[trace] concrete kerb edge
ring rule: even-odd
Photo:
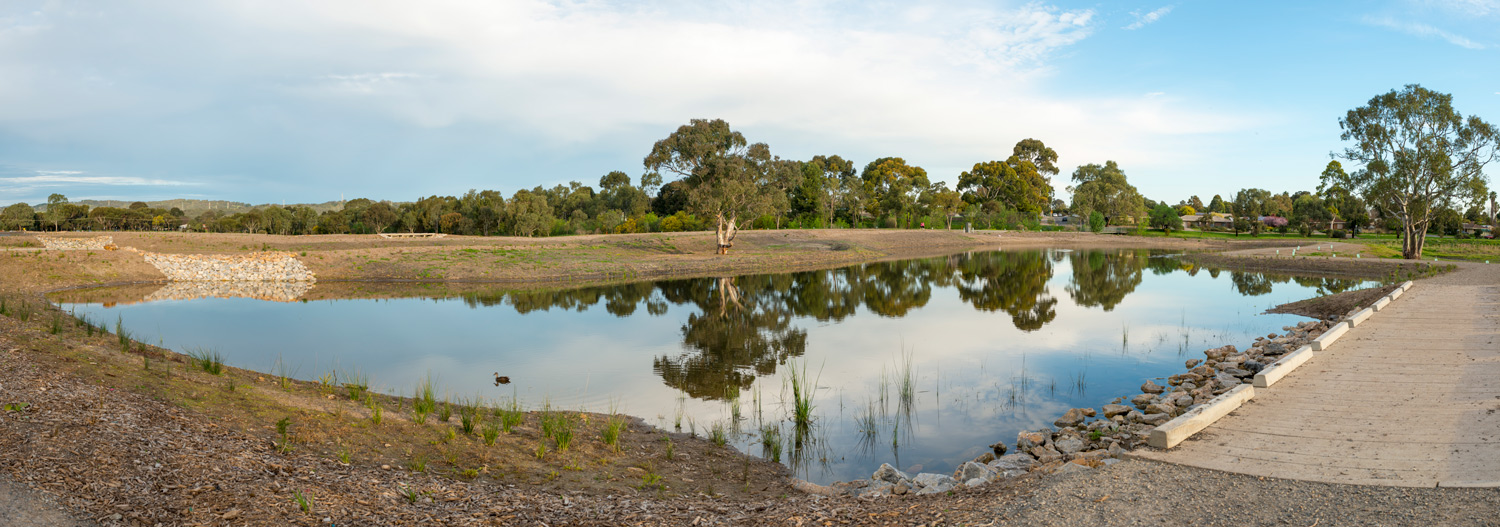
[[[1413,281],[1408,280],[1402,284],[1400,288],[1403,292],[1408,290],[1414,285]]]
[[[1500,480],[1494,481],[1439,481],[1436,486],[1442,488],[1495,488],[1500,487]]]
[[[1352,328],[1356,327],[1368,319],[1374,314],[1375,310],[1371,308],[1367,308],[1353,315],[1348,321],[1349,326]]]
[[[1340,322],[1312,341],[1310,345],[1313,351],[1325,351],[1344,334],[1351,328],[1346,320],[1345,322]]]
[[[1289,374],[1298,367],[1314,357],[1314,353],[1310,346],[1304,346],[1284,356],[1256,374],[1253,380],[1253,388],[1268,388]]]
[[[1199,407],[1189,411],[1153,429],[1148,438],[1148,445],[1159,449],[1170,449],[1200,431],[1204,429],[1239,407],[1254,396],[1254,387],[1248,384],[1241,384]]]
[[[1391,296],[1385,296],[1376,301],[1371,307],[1377,312],[1385,308],[1393,300]]]

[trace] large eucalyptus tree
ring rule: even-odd
[[[1372,98],[1366,105],[1351,110],[1339,121],[1342,139],[1354,142],[1338,156],[1362,164],[1363,168],[1344,175],[1324,173],[1323,184],[1341,186],[1359,194],[1369,203],[1396,215],[1402,222],[1403,258],[1420,259],[1426,233],[1438,210],[1452,207],[1455,203],[1481,201],[1488,190],[1482,168],[1497,157],[1496,143],[1500,136],[1496,127],[1474,116],[1465,117],[1452,107],[1452,95],[1436,92],[1414,84]]]

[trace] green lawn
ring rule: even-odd
[[[1449,238],[1428,238],[1423,247],[1423,259],[1437,258],[1443,260],[1452,260],[1500,262],[1500,241],[1494,240],[1472,239],[1461,240]],[[1375,249],[1380,249],[1383,257],[1400,258],[1401,242],[1393,238],[1368,240],[1348,240],[1364,243]],[[1392,256],[1385,256],[1388,252]]]
[[[1325,236],[1315,236],[1311,238],[1307,238],[1297,233],[1291,232],[1285,235],[1274,232],[1263,232],[1257,236],[1253,236],[1249,233],[1243,233],[1236,235],[1231,232],[1212,231],[1208,232],[1198,231],[1174,231],[1169,234],[1156,230],[1145,230],[1144,237],[1167,237],[1187,239],[1202,239],[1211,238],[1234,239],[1301,239],[1314,240],[1329,239]]]
[[[1234,239],[1269,239],[1304,240],[1308,243],[1319,243],[1329,241],[1364,244],[1370,247],[1368,251],[1362,251],[1363,255],[1384,258],[1401,258],[1401,243],[1395,234],[1362,234],[1355,238],[1335,239],[1322,235],[1305,237],[1298,233],[1281,234],[1274,232],[1264,232],[1256,237],[1244,232],[1237,236],[1231,232],[1175,231],[1169,234],[1156,230],[1146,230],[1143,235],[1149,237],[1167,237],[1187,239],[1206,239],[1211,238]],[[1424,245],[1423,252],[1424,259],[1458,260],[1500,263],[1500,240],[1439,238],[1429,237]]]

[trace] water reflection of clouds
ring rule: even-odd
[[[753,438],[756,392],[768,424],[785,423],[785,361],[791,359],[819,378],[816,458],[831,456],[830,465],[802,466],[797,471],[818,480],[860,478],[886,460],[943,472],[993,441],[1013,439],[1016,431],[1046,426],[1068,407],[1100,405],[1139,386],[1143,379],[1178,372],[1185,357],[1224,343],[1240,344],[1296,318],[1287,316],[1251,317],[1265,300],[1290,301],[1309,296],[1326,282],[1268,280],[1270,294],[1242,297],[1245,278],[1182,271],[1180,262],[1129,251],[1116,253],[1012,251],[873,264],[831,271],[717,280],[679,280],[557,291],[485,292],[444,299],[353,300],[279,304],[241,299],[138,304],[119,309],[128,327],[142,335],[160,334],[169,347],[216,346],[235,364],[269,371],[277,354],[297,366],[301,378],[315,378],[335,364],[369,373],[372,386],[406,394],[429,372],[456,397],[520,397],[533,408],[548,399],[555,408],[619,409],[670,428],[679,407],[700,432],[731,414],[720,391],[748,382],[740,397],[745,434],[732,439],[743,450],[760,452]],[[889,400],[874,440],[860,433],[855,419],[879,396],[882,373],[893,380],[902,353],[910,351],[918,390],[909,422]],[[491,372],[512,377],[513,385],[494,387]],[[98,305],[78,304],[80,312],[103,311]],[[690,387],[698,397],[684,397],[677,387]],[[901,447],[891,451],[893,430]],[[893,400],[897,386],[886,385]]]

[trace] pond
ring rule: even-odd
[[[120,321],[136,339],[182,351],[214,348],[233,366],[313,380],[331,372],[367,376],[372,389],[409,396],[425,377],[453,397],[499,402],[517,398],[527,407],[632,413],[658,426],[706,436],[717,427],[742,451],[778,459],[814,483],[865,478],[883,462],[914,471],[947,472],[1001,440],[1012,443],[1018,431],[1045,427],[1070,407],[1096,407],[1137,391],[1143,381],[1182,372],[1183,361],[1220,344],[1244,345],[1303,318],[1262,313],[1275,305],[1362,286],[1361,280],[1286,277],[1202,269],[1171,254],[1143,251],[1045,251],[977,252],[808,272],[646,282],[556,290],[469,289],[457,294],[445,286],[370,284],[187,284],[69,292],[53,297],[64,308],[110,326]],[[811,426],[794,425],[793,382],[799,375],[811,396]],[[772,432],[783,439],[773,455],[767,447]],[[495,375],[508,376],[509,384],[497,386]]]

